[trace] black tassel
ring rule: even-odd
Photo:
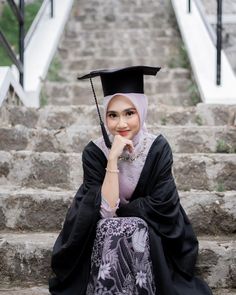
[[[101,120],[100,124],[104,140],[105,143],[108,149],[111,149],[111,143],[107,133],[103,122]]]
[[[93,84],[92,79],[90,76],[90,81],[94,97],[97,110],[99,118],[101,129],[104,140],[105,143],[108,149],[112,148],[111,147],[111,143],[109,139],[108,135],[103,122],[101,116],[99,109],[97,100]]]

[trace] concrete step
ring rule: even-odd
[[[2,233],[0,236],[0,256],[2,263],[2,267],[0,271],[1,284],[8,284],[12,282],[19,285],[23,282],[42,284],[46,284],[51,273],[50,266],[50,259],[52,247],[58,234],[52,233]],[[200,253],[197,266],[197,273],[204,277],[205,279],[211,287],[222,288],[232,288],[235,284],[235,278],[232,273],[235,273],[235,266],[234,262],[236,251],[234,237],[226,237],[220,236],[216,238],[208,237],[200,237]]]
[[[14,127],[6,127],[0,128],[0,150],[8,151],[13,150],[19,151],[22,150],[29,150],[39,152],[77,152],[81,152],[86,144],[93,138],[97,138],[101,136],[101,132],[100,127],[91,125],[78,125],[77,124],[69,127],[55,130],[41,129],[43,128],[31,129],[22,125],[18,125]],[[236,153],[236,135],[235,128],[226,126],[178,126],[148,125],[147,127],[150,132],[154,134],[163,134],[169,142],[174,152],[179,153],[218,153],[216,152],[232,153]]]
[[[81,153],[69,153],[65,154],[61,153],[43,152],[41,153],[28,151],[10,152],[0,151],[0,185],[12,185],[42,188],[53,187],[58,187],[66,189],[76,189],[82,181]],[[204,190],[216,190],[220,191],[231,190],[236,190],[236,184],[235,180],[236,174],[236,154],[209,154],[197,153],[195,154],[179,153],[174,154],[174,155],[174,173],[178,189],[187,191],[191,189]]]
[[[56,231],[60,229],[63,223],[67,211],[77,190],[63,190],[58,188],[53,190],[28,188],[12,187],[0,187],[0,230],[23,231],[21,230],[32,231]],[[197,234],[208,234],[216,235],[220,234],[229,235],[236,232],[236,191],[217,192],[195,191],[185,192],[179,191],[181,202],[188,215]]]
[[[94,126],[98,126],[98,117],[95,106],[81,105],[76,106],[73,105],[69,106],[47,106],[44,108],[38,109],[15,106],[4,107],[0,108],[0,126],[14,126],[19,124],[31,128],[37,127],[51,129],[58,129],[64,127],[68,127],[74,124],[81,125],[89,125],[94,124]],[[200,126],[202,125],[215,126],[220,126],[228,124],[232,110],[236,110],[236,106],[232,105],[213,105],[199,104],[195,107],[182,107],[180,106],[176,107],[159,104],[155,105],[151,104],[148,109],[147,124],[170,125],[170,126],[177,125]],[[102,106],[101,109],[101,114],[102,112]]]

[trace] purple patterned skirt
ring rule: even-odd
[[[150,255],[148,228],[147,224],[142,219],[135,217],[128,217],[124,218],[109,218],[103,219],[98,222],[96,234],[91,260],[91,270],[86,295],[138,295],[136,294],[149,295],[156,294],[156,291]]]

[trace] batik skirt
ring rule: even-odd
[[[119,295],[123,294],[130,295],[152,295],[156,294],[156,290],[150,254],[149,238],[147,225],[142,219],[135,217],[127,217],[125,218],[108,218],[102,219],[97,223],[96,237],[91,258],[91,268],[89,281],[87,289],[86,295]]]

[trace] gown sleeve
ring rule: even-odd
[[[116,217],[116,210],[117,210],[119,206],[120,200],[118,199],[114,208],[111,208],[110,206],[103,196],[102,197],[100,211],[101,217],[104,218],[111,218]]]
[[[192,275],[194,270],[198,249],[198,243],[189,221],[180,203],[179,197],[172,172],[173,157],[171,149],[168,143],[164,137],[160,136],[156,141],[154,146],[150,152],[145,166],[147,168],[142,175],[144,179],[140,180],[142,189],[139,192],[140,195],[133,199],[131,199],[131,202],[122,206],[117,209],[117,215],[121,217],[128,216],[134,216],[139,217],[146,221],[149,226],[153,229],[155,233],[162,238],[164,248],[170,258],[171,256],[174,262],[179,269],[187,275]]]
[[[91,142],[89,143],[83,151],[82,158],[84,175],[83,182],[76,194],[73,200],[72,204],[67,213],[63,227],[54,245],[51,262],[52,268],[58,280],[63,281],[70,276],[74,269],[78,266],[85,255],[88,256],[88,245],[91,245],[94,238],[97,222],[100,218],[101,192],[101,186],[105,175],[106,159],[102,152]]]

